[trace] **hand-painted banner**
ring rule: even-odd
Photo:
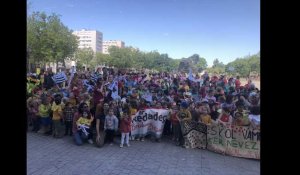
[[[141,137],[145,136],[149,134],[153,135],[157,138],[160,138],[162,134],[164,127],[165,122],[168,117],[169,113],[169,110],[162,109],[158,109],[150,108],[151,109],[139,110],[133,117],[132,115],[131,135],[134,137]]]
[[[207,127],[205,124],[194,121],[182,121],[181,123],[180,121],[182,133],[185,140],[185,145],[183,145],[187,148],[199,148],[206,149],[207,141]]]
[[[249,127],[230,125],[225,126],[221,124],[212,123],[211,125],[207,125],[194,121],[180,121],[181,129],[185,142],[185,147],[190,148],[200,148],[232,156],[250,158],[256,159],[260,159],[260,130],[256,130]],[[165,122],[169,114],[169,111],[164,109],[157,109],[149,108],[151,109],[142,110],[138,111],[135,115],[132,116],[132,126],[131,135],[134,137],[142,137],[148,134],[152,134],[157,138],[161,137],[164,127]]]
[[[221,153],[233,156],[249,158],[260,159],[260,130],[255,130],[250,127],[247,127],[231,125],[226,126],[219,124],[213,124],[208,126],[207,127],[207,149],[212,151]]]

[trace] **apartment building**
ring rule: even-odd
[[[109,40],[107,41],[103,41],[103,48],[102,46],[103,50],[102,53],[107,54],[109,54],[108,50],[110,46],[115,46],[120,48],[124,48],[125,47],[125,43],[123,41],[119,40]]]
[[[74,31],[73,34],[79,37],[79,44],[78,48],[92,48],[92,49],[95,53],[98,52],[102,53],[103,35],[102,33],[96,30],[89,30],[83,29],[79,31]]]

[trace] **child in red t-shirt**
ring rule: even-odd
[[[224,107],[223,106],[222,111],[218,119],[217,120],[219,123],[224,124],[231,124],[232,122],[232,116],[230,114],[230,109],[228,107]]]
[[[176,106],[176,103],[172,105],[172,107],[170,117],[172,128],[173,135],[172,140],[176,142],[179,142],[179,136],[181,135],[179,135],[181,127],[180,129],[180,126],[179,121],[177,117],[177,113],[179,109],[178,110],[178,106]]]
[[[128,114],[130,113],[128,111],[124,111],[121,116],[120,130],[121,132],[121,142],[120,146],[122,149],[124,142],[125,139],[125,143],[128,147],[130,146],[129,141],[129,134],[131,130],[131,118]]]

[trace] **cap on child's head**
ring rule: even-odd
[[[186,108],[188,108],[189,105],[188,104],[186,101],[182,101],[184,102],[181,102],[181,107]]]
[[[257,93],[255,92],[251,92],[249,95],[250,97],[257,96]]]
[[[208,100],[204,98],[204,99],[201,100],[201,103],[208,103]]]
[[[236,107],[244,107],[244,102],[240,100],[236,102]]]
[[[59,98],[57,97],[61,98],[61,95],[58,93],[54,93],[53,96],[55,98]]]
[[[193,95],[189,92],[184,92],[183,96],[184,95],[186,96],[190,96]]]
[[[222,110],[227,113],[231,112],[230,111],[230,108],[227,106],[223,106]]]

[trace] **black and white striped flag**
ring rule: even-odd
[[[83,85],[86,87],[88,92],[93,91],[94,90],[94,86],[90,84],[88,80],[83,80]]]
[[[97,82],[97,81],[100,77],[100,75],[94,73],[92,74],[91,75],[91,80],[95,82]]]
[[[52,77],[53,81],[57,84],[63,83],[63,82],[67,81],[67,77],[64,72],[60,72],[58,73],[53,76]]]

